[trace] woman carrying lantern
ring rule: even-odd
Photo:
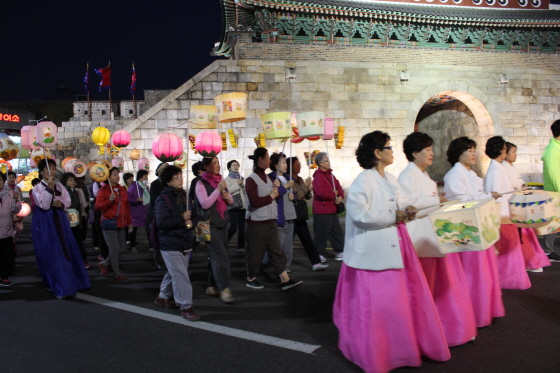
[[[398,180],[408,204],[420,209],[436,205],[435,207],[423,209],[417,215],[416,219],[407,223],[407,228],[426,278],[443,326],[447,342],[450,347],[464,344],[472,340],[477,335],[475,318],[466,280],[459,253],[441,254],[437,240],[428,214],[440,208],[438,204],[448,200],[442,195],[438,195],[437,184],[431,179],[426,170],[433,162],[434,154],[432,150],[433,140],[429,135],[419,132],[414,132],[406,137],[403,143],[403,149],[409,163],[399,176]]]
[[[75,295],[77,291],[89,288],[91,286],[89,277],[87,273],[77,244],[72,233],[68,219],[65,212],[71,204],[70,196],[64,186],[56,180],[56,163],[52,160],[43,159],[37,164],[43,180],[33,188],[33,197],[36,205],[33,213],[32,230],[34,249],[38,267],[44,284],[58,298],[62,298]]]
[[[466,277],[477,326],[482,327],[490,325],[494,317],[503,317],[505,313],[500,286],[495,250],[492,245],[489,249],[481,251],[468,251],[460,252],[461,263]],[[445,175],[444,180],[445,184],[444,189],[445,196],[450,200],[458,199],[465,201],[489,198],[498,198],[501,194],[494,192],[484,193],[483,181],[472,169],[476,162],[476,142],[466,137],[461,137],[453,140],[449,145],[447,152],[447,159],[453,168]]]
[[[5,174],[0,171],[0,287],[5,286],[11,286],[12,282],[8,279],[14,268],[16,255],[13,239],[13,218],[21,209],[21,202],[16,202],[12,190],[4,188],[7,179]]]
[[[81,197],[76,185],[75,175],[72,173],[64,173],[61,178],[61,182],[65,187],[69,195],[71,202],[69,208],[75,209],[79,214],[79,223],[76,227],[71,227],[71,230],[78,246],[84,263],[84,267],[87,269],[91,268],[91,266],[87,261],[87,256],[85,248],[82,239],[81,232],[83,221],[82,217],[85,216],[85,199],[82,195]]]
[[[205,157],[202,161],[202,165],[205,171],[201,176],[201,180],[196,185],[196,200],[199,207],[198,214],[201,220],[208,220],[210,225],[210,231],[211,241],[205,243],[208,250],[209,262],[209,271],[208,286],[206,290],[206,295],[217,296],[225,303],[232,303],[234,299],[230,289],[230,263],[227,253],[228,242],[227,237],[227,232],[229,220],[229,214],[227,210],[227,205],[233,204],[233,199],[227,189],[226,181],[222,179],[220,172],[220,166],[218,158],[214,157]]]
[[[517,289],[522,290],[530,288],[531,284],[526,271],[524,258],[517,226],[511,223],[507,224],[502,223],[500,227],[500,238],[495,246],[499,253],[497,260],[500,283],[501,289]],[[488,170],[484,179],[484,191],[494,191],[501,193],[511,192],[513,189],[507,170],[500,164],[506,157],[506,142],[500,135],[489,138],[486,144],[485,153],[491,160]],[[512,195],[511,193],[496,199],[501,205],[501,216],[506,219],[510,219],[509,199]]]
[[[338,345],[344,356],[369,373],[386,372],[402,366],[421,366],[421,354],[438,361],[447,361],[450,355],[444,332],[428,286],[405,225],[404,221],[414,219],[416,207],[407,205],[397,179],[385,171],[386,167],[393,163],[393,153],[389,135],[380,131],[375,131],[362,137],[356,153],[357,161],[364,170],[353,182],[348,193],[344,258],[337,286],[333,310],[333,320],[339,331]]]
[[[521,228],[521,242],[527,271],[532,272],[543,272],[543,267],[549,266],[551,265],[550,261],[540,245],[533,229],[527,228]],[[506,141],[506,157],[501,163],[508,173],[513,190],[524,187],[525,183],[520,173],[513,165],[517,158],[517,145]]]
[[[232,196],[238,196],[241,200],[241,207],[234,210],[229,209],[230,223],[230,227],[228,230],[228,242],[231,238],[238,231],[237,246],[237,253],[244,254],[245,242],[245,217],[247,205],[247,200],[245,191],[244,180],[240,173],[240,164],[235,160],[228,162],[227,167],[229,171],[229,175],[225,179],[228,190]]]
[[[15,202],[17,203],[22,201],[22,192],[20,187],[16,184],[17,178],[17,174],[12,171],[8,171],[7,176],[7,183],[5,184],[5,188],[11,190],[13,194]],[[14,246],[18,240],[21,233],[23,229],[23,218],[19,217],[14,217],[13,226],[13,236]]]
[[[150,193],[147,185],[148,181],[148,171],[144,170],[139,170],[137,173],[136,181],[132,182],[128,189],[128,199],[132,217],[133,229],[129,236],[130,241],[131,253],[137,253],[137,249],[136,247],[137,243],[136,239],[137,235],[137,231],[139,227],[146,227],[146,218],[150,204]],[[146,230],[149,237],[149,233],[146,228]]]

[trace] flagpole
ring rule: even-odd
[[[112,110],[111,99],[111,85],[109,85],[109,93],[108,91],[109,101],[110,116],[110,120],[112,120],[114,119]],[[110,67],[110,60],[108,66]]]
[[[133,112],[133,118],[136,118],[136,113],[135,98],[136,80],[136,76],[134,64],[134,60],[132,64],[133,76],[133,80],[132,84],[134,85],[134,90],[132,90],[132,85],[131,88],[132,94]]]

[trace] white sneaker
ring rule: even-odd
[[[542,268],[534,269],[527,269],[526,271],[528,272],[539,273],[543,272],[543,268],[541,267]]]
[[[342,261],[343,259],[343,254],[342,252],[340,253],[336,253],[335,256],[334,260],[337,261]]]
[[[312,271],[318,271],[325,270],[325,269],[330,266],[327,264],[318,263],[312,266]]]
[[[319,255],[321,263],[325,263],[327,260],[324,256],[320,255]]]

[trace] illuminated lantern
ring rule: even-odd
[[[324,123],[324,129],[323,140],[330,140],[334,138],[334,119],[330,118],[325,118]]]
[[[112,167],[114,167],[118,168],[119,172],[123,172],[124,168],[124,159],[120,157],[115,157],[117,158],[113,158],[111,162],[112,163]]]
[[[549,224],[555,217],[555,202],[553,197],[545,191],[526,191],[513,194],[509,200],[510,216],[512,223],[521,228],[541,228]]]
[[[553,205],[555,210],[554,217],[549,224],[545,226],[540,228],[536,228],[535,231],[538,235],[545,235],[553,233],[556,233],[560,231],[560,192],[547,191],[547,193],[553,197]]]
[[[113,145],[119,148],[123,148],[128,146],[130,144],[131,138],[130,134],[127,131],[123,130],[118,130],[112,135],[111,140],[112,145]]]
[[[77,159],[74,159],[67,161],[64,167],[63,167],[65,172],[69,172],[73,174],[77,177],[82,177],[86,175],[87,171],[87,165],[83,162]]]
[[[7,161],[3,159],[0,159],[0,169],[2,173],[6,174],[8,170],[9,171],[12,171],[12,167],[10,163]]]
[[[323,127],[324,119],[324,113],[320,111],[314,111],[310,112],[298,113],[296,117],[298,126],[299,134],[302,137],[307,138],[311,136],[322,136],[324,133]]]
[[[105,150],[104,148],[106,143],[109,141],[110,137],[110,132],[104,127],[97,127],[93,130],[92,135],[92,140],[95,144],[99,146],[99,154],[105,154]]]
[[[48,121],[37,123],[36,128],[36,140],[38,145],[44,148],[49,148],[55,146],[58,142],[58,138],[57,127],[55,123]]]
[[[98,182],[103,182],[107,180],[109,176],[109,170],[105,165],[101,164],[97,164],[93,166],[92,166],[89,172],[89,174],[92,180]]]
[[[19,217],[25,217],[29,215],[31,211],[30,205],[24,202],[21,202],[21,210],[16,215]]]
[[[219,133],[211,130],[207,130],[202,132],[196,137],[195,144],[196,149],[203,157],[207,157],[211,158],[215,157],[219,154],[222,149],[222,138]]]
[[[149,171],[150,167],[150,162],[148,158],[144,157],[143,157],[138,160],[138,170],[144,170]]]
[[[247,101],[247,94],[238,92],[233,93],[229,93],[216,96],[214,100],[219,122],[229,123],[239,121],[246,119]]]
[[[216,107],[213,105],[191,105],[189,109],[190,111],[190,121],[192,122],[192,126],[189,128],[206,129],[217,129]]]
[[[152,150],[155,157],[162,162],[171,162],[179,158],[183,151],[183,146],[181,138],[172,133],[162,133],[157,136],[152,143]]]
[[[499,240],[500,236],[501,214],[499,206],[492,197],[486,199],[463,202],[458,202],[443,206],[437,210],[429,214],[429,216],[439,247],[440,252],[444,254],[465,251],[481,251],[487,249]]]
[[[71,160],[75,160],[77,158],[71,157],[68,157],[64,158],[61,162],[61,167],[64,168],[65,168],[66,164]],[[68,170],[67,172],[69,172]]]
[[[337,135],[336,133],[335,136],[335,145],[336,149],[341,149],[341,148],[343,145],[344,141],[345,127],[343,126],[339,126]]]
[[[180,158],[174,161],[174,165],[184,170],[185,169],[187,168],[187,154],[184,152],[183,152]]]
[[[286,139],[291,137],[292,134],[291,125],[292,112],[271,112],[273,113],[261,114],[261,121],[266,139]]]
[[[21,144],[23,148],[30,150],[35,149],[39,147],[36,141],[36,126],[23,126],[21,130]]]
[[[194,152],[196,154],[198,154],[198,152],[195,147],[196,138],[197,137],[193,135],[189,135],[188,138],[191,148]]]
[[[138,160],[140,157],[140,151],[136,148],[131,151],[129,159],[130,158],[132,160]]]
[[[8,161],[12,159],[17,158],[19,150],[19,147],[10,139],[8,135],[4,133],[0,133],[0,158],[4,159],[4,160]]]
[[[33,150],[30,155],[30,165],[33,167],[37,167],[40,161],[44,159],[44,154],[48,157],[46,158],[52,159],[54,158],[51,153],[49,149],[43,149],[40,148]]]
[[[238,142],[239,136],[235,134],[234,130],[232,129],[228,129],[228,133],[230,140],[231,144],[233,148],[237,148],[238,146]]]
[[[266,141],[265,134],[260,132],[258,136],[254,138],[255,143],[257,147],[262,147],[262,148],[266,147]]]

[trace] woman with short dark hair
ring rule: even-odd
[[[74,237],[78,246],[84,263],[84,267],[87,269],[91,268],[91,266],[87,261],[87,256],[83,241],[81,234],[82,227],[83,221],[82,217],[85,216],[85,208],[82,204],[82,200],[79,193],[78,189],[76,187],[76,176],[72,173],[64,173],[61,178],[61,182],[65,187],[70,197],[71,203],[69,207],[76,210],[80,216],[78,216],[79,224],[76,226],[71,228]]]
[[[0,171],[0,287],[8,287],[14,284],[8,279],[15,267],[16,252],[14,247],[13,238],[13,216],[21,210],[21,203],[16,203],[14,198],[13,191],[4,188],[7,178],[5,174]]]
[[[144,227],[149,238],[149,232],[147,228],[147,219],[146,219],[150,205],[150,193],[148,185],[148,176],[149,174],[147,170],[139,170],[137,173],[136,181],[132,182],[128,187],[127,191],[132,221],[133,228],[129,235],[131,253],[137,253],[137,231],[139,227]]]
[[[438,361],[447,361],[450,355],[441,323],[422,270],[406,228],[404,221],[414,219],[416,207],[407,204],[397,179],[386,171],[386,167],[393,163],[393,153],[388,134],[379,131],[375,131],[363,136],[356,151],[357,161],[364,170],[354,180],[348,191],[344,258],[338,281],[333,309],[333,320],[339,331],[339,347],[344,355],[367,372],[387,372],[402,366],[421,366],[421,354]]]
[[[229,191],[233,198],[241,198],[241,207],[234,209],[228,208],[230,219],[230,226],[228,230],[228,243],[236,232],[238,232],[237,241],[237,253],[241,254],[245,254],[245,217],[247,205],[247,199],[244,184],[244,179],[241,174],[239,162],[232,160],[227,163],[227,168],[229,172],[228,176],[225,179],[228,191]]]

